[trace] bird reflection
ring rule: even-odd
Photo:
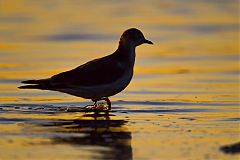
[[[51,122],[45,124],[41,124],[41,126],[48,127],[53,127],[53,126],[57,127],[57,130],[52,132],[71,133],[80,133],[84,136],[77,136],[74,134],[68,134],[71,136],[63,136],[56,134],[56,136],[52,137],[52,144],[61,144],[65,143],[73,145],[90,146],[97,146],[106,147],[108,150],[95,150],[100,154],[103,159],[114,159],[119,160],[123,159],[125,160],[132,159],[131,135],[131,132],[126,131],[123,126],[127,121],[121,120],[110,120],[110,117],[105,115],[98,115],[98,117],[95,115],[85,114],[82,119],[74,120],[62,120]],[[93,120],[85,119],[84,117],[89,117],[93,116]],[[99,118],[106,118],[100,120]]]

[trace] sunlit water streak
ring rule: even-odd
[[[236,154],[232,155],[226,154],[218,149],[222,146],[239,142],[239,42],[238,1],[213,0],[191,1],[184,0],[116,1],[35,1],[25,0],[23,1],[0,1],[0,126],[0,159],[66,159],[130,159],[236,159],[240,156]],[[54,74],[71,69],[92,59],[112,53],[117,47],[119,37],[124,30],[131,27],[136,27],[142,30],[146,37],[154,42],[153,46],[144,45],[137,48],[137,53],[134,77],[131,83],[125,91],[111,98],[113,102],[113,111],[109,117],[102,115],[95,120],[91,115],[80,112],[67,112],[67,108],[76,108],[88,105],[90,101],[56,92],[32,90],[18,90],[21,81],[28,79],[46,78]]]

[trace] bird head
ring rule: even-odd
[[[139,30],[135,28],[131,28],[127,30],[125,30],[120,39],[120,45],[129,46],[129,45],[135,47],[145,43],[148,44],[153,44],[152,42],[146,39],[145,38],[142,32]]]

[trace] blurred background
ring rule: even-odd
[[[123,0],[119,1],[115,0],[43,0],[39,1],[31,0],[0,0],[0,147],[0,159],[9,160],[43,159],[47,160],[72,159],[165,159],[173,160],[212,159],[239,159],[239,154],[232,154],[231,146],[239,146],[239,20],[239,0]],[[140,29],[148,40],[154,41],[154,45],[141,45],[136,50],[137,54],[133,80],[124,91],[110,98],[113,103],[112,111],[109,117],[102,115],[96,117],[79,111],[79,107],[90,104],[90,100],[86,100],[65,94],[51,91],[31,90],[21,90],[17,88],[22,80],[47,78],[60,72],[72,69],[90,60],[113,53],[117,48],[120,35],[127,29],[134,27]],[[72,113],[67,109],[73,108]]]
[[[213,100],[220,100],[235,101],[238,95],[238,85],[239,31],[238,0],[210,0],[193,1],[185,0],[153,0],[147,1],[141,0],[119,1],[101,1],[93,0],[83,1],[77,0],[73,1],[55,0],[49,1],[45,0],[39,1],[25,0],[21,1],[9,0],[0,0],[0,7],[0,99],[1,103],[18,102],[27,102],[52,101],[56,102],[83,101],[82,99],[55,92],[46,92],[34,90],[17,90],[21,80],[42,78],[46,78],[60,72],[68,70],[88,61],[114,52],[117,47],[120,36],[124,30],[133,27],[140,29],[146,37],[154,42],[154,46],[143,45],[137,48],[137,53],[134,79],[126,91],[112,98],[119,100],[132,100],[141,98],[145,100],[166,100],[173,99],[192,100],[198,97],[199,101]]]

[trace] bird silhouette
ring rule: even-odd
[[[87,99],[91,99],[94,103],[95,109],[97,101],[104,100],[107,102],[108,107],[107,111],[111,110],[111,103],[108,97],[112,96],[120,92],[126,88],[132,79],[135,60],[135,48],[140,45],[145,43],[149,44],[153,44],[152,42],[146,39],[141,31],[135,28],[130,28],[125,31],[121,36],[117,50],[113,53],[104,57],[93,60],[81,65],[74,69],[64,72],[55,75],[47,79],[31,80],[22,81],[22,83],[30,85],[21,86],[17,88],[24,89],[37,89],[46,90],[57,91],[80,97]]]

